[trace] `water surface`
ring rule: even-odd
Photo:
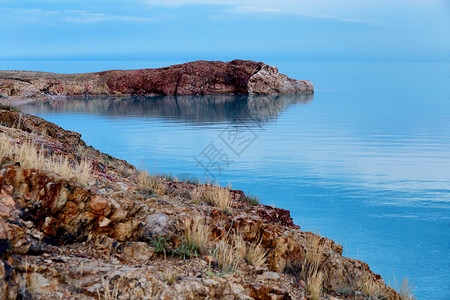
[[[416,285],[415,295],[421,299],[449,299],[450,187],[450,97],[448,71],[450,67],[445,63],[296,63],[278,62],[281,71],[300,79],[310,79],[315,83],[316,95],[264,96],[200,96],[133,98],[92,98],[25,106],[25,110],[72,130],[82,133],[87,144],[137,165],[169,173],[214,178],[224,185],[230,182],[234,187],[260,196],[263,203],[289,209],[294,219],[305,230],[316,231],[344,245],[344,255],[365,261],[387,281],[406,276]]]

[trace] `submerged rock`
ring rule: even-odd
[[[269,66],[261,62],[234,60],[229,62],[213,61],[197,61],[155,69],[121,70],[114,70],[94,73],[74,74],[63,74],[23,71],[0,71],[0,95],[6,97],[10,96],[33,97],[39,97],[52,95],[69,96],[102,95],[107,96],[146,95],[194,95],[259,94],[265,95],[276,94],[290,94],[313,93],[314,89],[312,83],[306,80],[296,80],[279,73],[277,68]]]

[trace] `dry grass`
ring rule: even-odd
[[[155,193],[159,194],[160,195],[165,194],[167,190],[167,186],[164,183],[164,179],[160,176],[156,174],[149,174],[148,171],[138,171],[138,185],[141,190],[148,194]]]
[[[265,251],[261,244],[261,242],[257,243],[254,243],[247,247],[245,255],[245,260],[251,265],[255,267],[260,267],[265,264],[267,257],[267,251]]]
[[[374,280],[370,274],[366,273],[364,273],[362,279],[363,277],[363,283],[360,289],[364,294],[372,299],[385,299],[384,294],[385,294],[381,286]]]
[[[247,247],[246,243],[241,235],[233,235],[231,239],[231,242],[236,252],[239,256],[240,258],[244,259],[246,255],[247,251]]]
[[[324,276],[323,272],[315,268],[313,268],[309,270],[307,278],[306,291],[310,296],[310,300],[319,300],[322,289],[323,278]]]
[[[213,255],[216,259],[219,265],[225,273],[228,273],[236,271],[239,262],[241,257],[238,251],[224,239],[223,239],[218,242],[216,247],[213,252]]]
[[[171,286],[179,279],[180,279],[179,273],[175,270],[175,271],[168,269],[162,273],[162,277],[165,282],[170,286]]]
[[[203,198],[203,186],[199,186],[201,187],[197,187],[190,191],[190,195],[192,202],[196,204],[200,204],[202,202]]]
[[[233,236],[228,236],[219,241],[216,246],[212,253],[224,273],[230,273],[236,271],[238,264],[242,261],[245,256],[246,250],[246,244],[242,237],[237,235],[231,235]]]
[[[116,168],[119,173],[123,175],[122,176],[126,177],[130,176],[133,172],[134,170],[125,164],[121,164],[116,167]]]
[[[69,161],[68,157],[45,155],[45,151],[42,147],[40,148],[33,142],[24,141],[22,144],[13,144],[11,140],[4,134],[0,134],[0,148],[1,156],[7,156],[17,161],[25,168],[31,168],[49,171],[57,174],[64,178],[76,180],[81,184],[86,187],[89,185],[89,181],[91,177],[92,168],[90,161],[83,160],[79,163]]]
[[[113,285],[112,289],[111,289],[109,281],[107,281],[103,276],[102,278],[103,294],[100,294],[100,291],[97,290],[98,299],[101,300],[113,300],[118,299],[119,289],[119,285],[120,281],[117,281],[116,284]]]
[[[322,290],[323,278],[323,273],[321,270],[321,262],[323,253],[325,249],[325,245],[321,242],[321,238],[319,235],[309,234],[306,239],[308,247],[302,262],[302,266],[301,277],[305,279],[307,288],[307,292],[310,294],[311,299],[320,299],[320,294]]]
[[[225,188],[222,188],[219,186],[207,184],[207,185],[198,186],[198,187],[191,191],[191,198],[194,203],[200,203],[204,201],[209,204],[217,207],[221,210],[226,212],[230,210],[233,201],[230,195],[229,187]]]
[[[310,269],[320,269],[321,260],[325,249],[325,245],[321,241],[321,236],[313,234],[309,234],[306,238],[306,243],[308,246],[304,257],[302,263],[303,278],[307,278]]]
[[[400,300],[414,300],[416,299],[413,293],[414,289],[413,285],[410,284],[407,278],[403,278],[399,288],[399,286],[394,276],[395,288],[396,292],[397,291],[400,296]]]
[[[197,217],[187,219],[185,225],[185,239],[188,246],[192,249],[196,250],[202,254],[207,252],[209,239],[211,234],[211,230],[209,226],[205,224],[205,223],[201,217],[197,216]]]

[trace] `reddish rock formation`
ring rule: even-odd
[[[114,96],[137,95],[207,95],[230,94],[291,94],[314,93],[313,85],[309,81],[289,79],[286,75],[278,73],[278,69],[259,62],[239,60],[234,60],[229,62],[211,61],[198,61],[156,69],[122,70],[115,70],[95,73],[75,74],[59,74],[38,72],[16,71],[0,71],[0,95],[5,96],[39,97],[43,95],[82,96],[87,95],[110,95]]]

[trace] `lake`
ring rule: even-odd
[[[415,286],[415,295],[420,299],[450,299],[450,102],[450,64],[446,62],[269,62],[291,77],[311,80],[315,85],[315,95],[257,96],[201,96],[73,99],[26,106],[21,109],[51,121],[67,129],[80,132],[87,144],[149,170],[170,173],[179,177],[193,176],[214,179],[223,185],[230,183],[233,187],[259,196],[264,204],[276,206],[290,210],[295,222],[304,230],[318,232],[344,245],[344,255],[363,260],[388,282],[407,277]],[[103,62],[97,66],[92,62],[84,65],[56,62],[51,69],[43,61],[29,67],[30,62],[23,62],[23,68],[53,71],[77,72],[126,67],[127,62]],[[133,62],[127,68],[147,67],[152,64]]]

